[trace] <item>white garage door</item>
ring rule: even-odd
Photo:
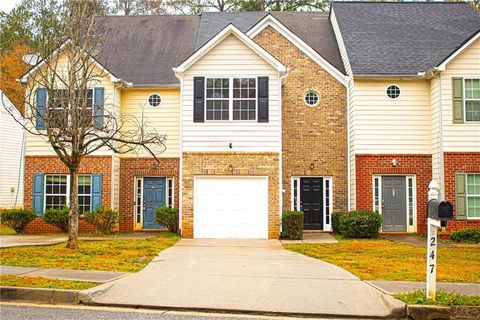
[[[268,179],[265,177],[198,177],[195,179],[194,210],[194,238],[268,238]]]

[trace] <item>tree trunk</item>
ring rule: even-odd
[[[79,226],[78,203],[78,169],[70,169],[70,195],[69,193],[70,201],[69,224],[68,231],[69,229],[68,236],[67,248],[72,249],[78,249],[78,230]]]

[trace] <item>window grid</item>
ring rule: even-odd
[[[135,206],[136,222],[137,224],[141,223],[142,207],[142,179],[140,178],[138,179],[137,179],[136,198],[136,208]]]
[[[69,125],[68,124],[69,119],[66,118],[67,114],[67,110],[70,109],[69,102],[67,101],[68,97],[68,89],[57,89],[51,91],[51,96],[49,96],[48,101],[47,107],[48,113],[47,118],[50,123],[49,125],[52,127],[57,127],[65,125]],[[74,98],[76,104],[82,107],[82,109],[79,109],[79,113],[80,119],[84,119],[82,117],[83,107],[87,111],[86,114],[85,121],[90,124],[93,119],[93,104],[94,102],[93,89],[87,89],[83,95],[80,90],[75,91]]]
[[[82,214],[91,210],[91,176],[87,175],[80,175],[82,176],[78,176],[78,209],[80,214]]]
[[[409,226],[413,226],[414,224],[414,219],[413,215],[414,211],[414,191],[413,178],[407,178],[408,180],[408,212]]]
[[[325,224],[329,225],[330,223],[330,181],[329,179],[325,179]]]
[[[298,211],[299,210],[298,201],[298,179],[294,179],[293,182],[293,209],[294,211]]]
[[[148,98],[148,104],[152,107],[158,107],[161,103],[161,98],[159,94],[151,94]]]
[[[480,79],[465,79],[464,81],[465,113],[465,121],[480,121]]]
[[[386,93],[388,97],[392,99],[396,99],[400,97],[401,92],[400,88],[396,85],[391,85],[387,87]]]
[[[304,99],[306,104],[310,106],[315,106],[318,102],[320,98],[318,93],[312,90],[306,93]]]
[[[377,177],[375,177],[374,180],[374,211],[378,213],[380,213],[380,179]]]
[[[230,101],[230,78],[207,78],[206,93],[206,120],[230,120],[230,109],[229,105]]]
[[[47,175],[45,181],[45,210],[52,209],[62,209],[67,206],[67,175]]]
[[[167,205],[171,208],[173,208],[173,179],[169,178],[168,180],[167,178],[168,188],[168,196]]]
[[[233,120],[256,120],[256,78],[233,78]]]
[[[467,195],[466,193],[467,199],[467,218],[480,218],[480,174],[467,174],[467,189],[466,187]]]

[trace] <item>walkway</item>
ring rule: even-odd
[[[378,281],[372,280],[367,282],[377,287],[386,293],[391,294],[410,292],[417,290],[423,290],[426,286],[425,282],[398,281]],[[449,292],[455,292],[466,295],[480,295],[480,284],[468,283],[459,283],[437,282],[437,290],[442,289]]]
[[[86,282],[103,283],[117,279],[129,273],[121,272],[91,271],[92,270],[76,270],[64,269],[44,268],[23,267],[13,266],[2,266],[0,268],[0,275],[12,275],[34,277],[40,277],[52,279],[63,280],[83,281]]]

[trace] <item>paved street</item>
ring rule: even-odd
[[[86,307],[82,306],[78,307],[66,306],[38,306],[30,304],[0,304],[0,318],[3,320],[100,320],[158,320],[204,320],[208,319],[223,320],[262,320],[273,319],[278,320],[289,319],[291,320],[295,318],[253,316],[243,315],[226,315],[198,313],[186,313],[158,310],[144,310]]]

